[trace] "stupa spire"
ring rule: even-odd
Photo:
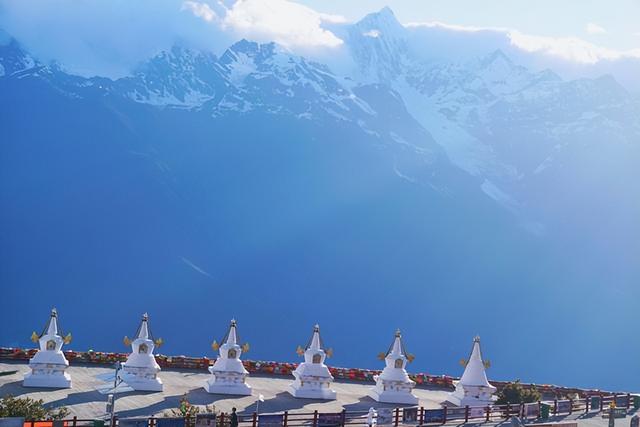
[[[320,328],[318,324],[317,323],[314,327],[311,339],[309,344],[306,349],[314,350],[318,350],[322,349],[322,343],[320,335]]]
[[[53,336],[58,335],[57,315],[57,311],[56,308],[52,308],[50,317],[47,328],[47,335],[49,335]]]
[[[148,320],[149,318],[148,313],[144,313],[142,317],[142,319],[136,338],[139,339],[149,339],[149,335]]]
[[[237,341],[237,336],[236,319],[231,319],[229,330],[227,334],[226,341],[222,344],[226,343],[230,345],[236,345],[238,340]]]
[[[390,349],[387,354],[391,354],[401,356],[401,355],[405,355],[402,341],[402,337],[400,329],[396,329],[394,340]]]

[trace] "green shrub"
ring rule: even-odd
[[[17,398],[10,395],[6,395],[0,399],[0,417],[22,417],[28,420],[52,420],[63,419],[69,415],[69,411],[66,407],[52,408],[45,407],[43,400],[37,400],[27,397]]]
[[[537,402],[541,397],[540,393],[534,388],[524,388],[520,382],[520,380],[515,380],[517,381],[508,384],[500,390],[496,404],[502,405],[505,404],[516,404]]]

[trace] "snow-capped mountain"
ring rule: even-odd
[[[265,309],[241,313],[262,328],[280,329],[292,322],[279,309],[286,302],[304,322],[317,322],[310,302],[323,311],[323,327],[343,330],[345,313],[352,313],[363,341],[391,326],[389,316],[370,314],[394,312],[391,321],[406,322],[406,336],[422,336],[425,326],[406,319],[418,312],[449,334],[465,335],[502,328],[495,346],[505,343],[504,351],[530,345],[531,319],[544,331],[559,331],[557,318],[544,317],[553,310],[573,332],[600,328],[615,310],[637,310],[617,295],[637,291],[640,245],[640,188],[637,184],[640,159],[640,101],[610,77],[566,81],[550,70],[536,72],[520,65],[499,49],[459,62],[429,61],[423,53],[439,41],[414,39],[387,7],[354,24],[334,24],[354,67],[348,70],[296,54],[277,44],[239,40],[217,56],[178,44],[147,59],[122,79],[70,75],[63,64],[41,62],[14,40],[0,46],[0,139],[2,147],[0,174],[0,220],[2,224],[0,280],[13,285],[3,291],[7,301],[33,300],[34,284],[43,305],[79,288],[87,301],[103,301],[105,311],[145,302],[161,310],[189,307],[180,324],[167,321],[165,329],[176,328],[176,352],[199,353],[204,313],[233,317],[241,304]],[[431,340],[417,340],[416,351],[428,355],[421,369],[437,372],[455,355],[434,353]],[[36,315],[36,304],[0,309],[0,323]],[[258,336],[255,347],[270,348],[264,357],[286,360],[289,356]],[[495,377],[513,378],[521,375],[514,362]],[[471,326],[455,312],[482,312]],[[118,316],[95,330],[125,327]],[[362,361],[348,354],[335,363],[355,366]],[[583,354],[593,354],[589,340],[574,340],[574,347],[584,344]],[[552,379],[541,374],[531,380],[563,382],[561,370]],[[555,367],[557,354],[550,354],[538,364]],[[346,335],[339,345],[353,349],[354,341]],[[105,288],[117,296],[113,305],[104,298]],[[68,313],[91,316],[76,304]],[[220,300],[220,294],[238,299],[235,305]],[[80,345],[94,346],[88,333]]]

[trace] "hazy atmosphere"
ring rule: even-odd
[[[640,300],[640,10],[639,1],[570,2],[257,0],[0,0],[0,346],[31,348],[30,333],[41,330],[53,306],[58,309],[61,328],[74,334],[70,349],[127,352],[121,337],[133,334],[141,314],[148,311],[154,333],[166,341],[160,353],[212,357],[211,340],[221,338],[234,317],[243,340],[251,342],[250,359],[297,361],[296,347],[307,342],[313,324],[321,324],[324,342],[335,350],[332,366],[382,368],[375,355],[386,349],[396,328],[402,329],[405,345],[416,357],[408,371],[460,376],[474,336],[481,335],[490,378],[640,392],[640,340],[636,329]]]

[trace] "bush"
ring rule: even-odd
[[[537,402],[541,397],[540,393],[534,388],[524,388],[520,382],[520,380],[515,380],[517,381],[508,384],[500,390],[496,404],[502,405],[503,404],[516,404]]]
[[[69,415],[69,411],[66,407],[52,408],[45,407],[43,400],[37,400],[27,397],[17,398],[10,395],[6,395],[0,399],[0,418],[5,417],[22,417],[28,420],[56,420],[65,418]]]
[[[211,406],[207,405],[202,408],[191,404],[188,400],[186,394],[180,399],[180,403],[179,408],[171,409],[167,416],[176,417],[181,417],[188,418],[193,417],[200,413],[215,413],[215,406]]]

